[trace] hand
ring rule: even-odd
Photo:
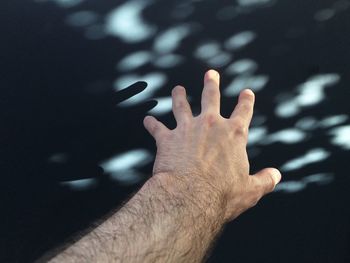
[[[246,150],[248,135],[248,129],[253,115],[254,93],[248,89],[241,92],[238,103],[229,119],[220,116],[220,92],[219,88],[220,76],[215,70],[209,70],[205,76],[201,103],[202,107],[200,116],[193,117],[191,109],[186,97],[185,87],[177,86],[172,90],[173,111],[177,124],[175,130],[170,130],[160,122],[153,117],[147,116],[144,120],[144,125],[157,142],[157,153],[153,171],[153,177],[158,178],[169,189],[191,197],[193,202],[197,202],[204,205],[208,205],[213,202],[213,197],[217,197],[221,206],[224,222],[232,220],[249,208],[253,206],[266,194],[271,192],[281,179],[281,174],[277,169],[271,168],[264,169],[253,176],[249,175],[249,163]],[[181,188],[177,182],[185,182],[186,188]]]

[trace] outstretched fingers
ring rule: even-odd
[[[186,96],[186,91],[184,87],[180,86],[176,86],[172,91],[172,107],[175,119],[176,119],[177,125],[181,125],[186,123],[193,117],[192,112]]]
[[[210,70],[205,74],[204,81],[204,87],[202,93],[202,98],[201,105],[202,107],[201,112],[204,113],[209,113],[220,114],[220,92],[219,88],[220,82],[220,76],[218,72],[214,70]]]
[[[143,121],[144,125],[147,130],[156,141],[160,139],[163,136],[167,134],[167,133],[171,131],[162,123],[152,116],[146,116]]]

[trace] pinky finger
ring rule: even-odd
[[[143,121],[144,125],[147,130],[156,141],[160,139],[162,136],[170,131],[164,124],[159,121],[154,117],[150,116],[146,116]]]

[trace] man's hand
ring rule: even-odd
[[[241,93],[238,104],[228,120],[220,116],[219,74],[212,70],[206,73],[202,99],[202,111],[199,116],[193,117],[183,87],[176,87],[173,91],[173,110],[177,123],[177,128],[171,131],[153,117],[146,117],[144,121],[145,126],[157,142],[157,154],[152,177],[143,186],[120,210],[83,238],[56,257],[50,262],[138,262],[197,263],[203,261],[215,239],[221,231],[225,223],[233,219],[250,207],[256,204],[263,195],[272,191],[281,178],[279,171],[272,168],[265,169],[253,176],[249,176],[249,164],[246,151],[248,128],[253,113],[254,95],[249,89]]]
[[[220,114],[220,92],[219,88],[220,76],[215,70],[209,70],[204,77],[204,87],[202,95],[202,110],[199,116],[193,117],[190,106],[186,97],[186,90],[180,86],[175,87],[172,92],[173,102],[173,112],[177,122],[177,126],[174,130],[170,130],[154,118],[149,116],[145,118],[144,123],[145,127],[155,139],[157,144],[157,155],[153,170],[153,175],[163,182],[164,186],[175,192],[179,192],[177,180],[186,184],[183,194],[193,198],[193,202],[197,202],[204,207],[213,202],[213,195],[219,198],[219,203],[223,205],[225,222],[231,220],[249,208],[253,206],[266,194],[272,191],[281,178],[280,172],[273,168],[266,168],[253,176],[249,176],[249,164],[246,149],[248,134],[248,129],[253,115],[254,93],[250,90],[245,90],[241,92],[238,103],[229,119],[223,118]],[[206,191],[200,191],[201,187]]]

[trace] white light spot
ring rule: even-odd
[[[339,115],[331,116],[327,117],[320,121],[320,126],[323,128],[328,128],[334,126],[336,126],[345,122],[348,120],[348,116],[344,114],[343,115]]]
[[[288,144],[294,144],[302,141],[306,138],[306,134],[303,132],[297,129],[294,129],[290,128],[292,129],[287,129],[276,132],[268,136],[264,142],[262,143],[267,144],[278,142]]]
[[[130,1],[124,3],[107,15],[106,24],[106,32],[111,35],[115,36],[128,43],[134,43],[143,41],[153,36],[156,32],[156,27],[148,24],[143,20],[142,15],[143,10],[154,1],[147,1],[136,0]]]
[[[87,178],[89,179],[84,179],[78,180],[61,182],[60,184],[63,186],[66,186],[73,190],[79,191],[83,191],[91,189],[97,186],[97,180],[94,178]]]
[[[68,8],[76,6],[82,3],[85,0],[35,0],[35,2],[46,2],[50,1],[54,2],[61,7],[66,8]]]
[[[250,76],[240,75],[235,78],[222,93],[226,96],[233,96],[237,95],[243,90],[247,88],[249,88],[255,92],[257,92],[264,88],[267,83],[268,83],[269,79],[268,75],[264,75]]]
[[[58,153],[54,154],[48,158],[48,162],[55,163],[63,163],[67,162],[69,158],[68,154],[64,153]]]
[[[143,166],[143,165],[147,164],[152,161],[152,156],[147,150],[141,149],[135,149],[137,150],[132,150],[122,154],[120,154],[111,158],[111,159],[107,160],[100,164],[104,171],[108,173],[112,173],[122,171],[128,170]]]
[[[237,0],[238,4],[241,6],[251,6],[262,5],[269,4],[274,1],[272,0]]]
[[[252,31],[243,31],[233,36],[226,41],[224,45],[229,50],[235,50],[240,49],[246,46],[255,40],[256,36],[256,34]]]
[[[330,156],[329,152],[321,148],[317,148],[311,150],[305,154],[305,155],[289,161],[282,166],[281,170],[285,172],[296,170],[313,163],[320,162],[326,159]]]
[[[258,67],[257,63],[253,60],[249,59],[242,59],[236,61],[227,67],[226,72],[226,73],[231,74],[245,74],[249,73],[250,74],[254,73],[257,69]]]
[[[175,67],[184,62],[185,59],[182,56],[173,54],[169,54],[158,57],[153,63],[154,65],[160,68],[171,68]]]
[[[127,71],[134,70],[146,64],[152,60],[153,56],[150,52],[146,51],[138,51],[128,55],[125,57],[118,63],[117,68],[122,71]]]
[[[158,103],[154,108],[149,111],[150,114],[155,115],[163,115],[168,113],[171,112],[172,108],[172,97],[167,97],[165,98],[158,98],[156,99]]]
[[[212,42],[207,42],[200,45],[196,50],[194,54],[195,57],[202,60],[206,60],[211,58],[217,55],[221,52],[220,44],[218,42],[210,41]]]
[[[248,144],[249,146],[254,145],[262,141],[265,137],[267,133],[267,129],[264,127],[254,127],[249,129]]]
[[[85,31],[85,37],[90,40],[98,40],[102,39],[106,37],[106,34],[104,26],[99,24],[93,24],[95,25],[88,26]]]
[[[165,53],[169,53],[175,51],[180,45],[182,40],[190,34],[191,30],[189,25],[180,25],[175,27],[168,29],[157,36],[154,43],[153,48],[155,51],[161,54]]]
[[[304,130],[313,130],[317,128],[318,127],[318,123],[316,119],[313,117],[305,117],[301,119],[297,121],[298,122],[294,125],[298,128]]]
[[[123,107],[127,106],[131,106],[145,101],[146,100],[151,98],[157,90],[158,90],[166,83],[167,79],[166,75],[162,73],[158,72],[154,72],[146,75],[142,77],[132,74],[123,76],[116,80],[114,86],[116,90],[120,90],[138,81],[144,81],[149,84],[146,89],[140,93],[122,102],[118,105]]]
[[[328,184],[334,180],[334,176],[332,174],[328,173],[318,173],[320,174],[316,174],[304,177],[302,180],[307,183],[315,183],[321,185]]]
[[[346,150],[350,150],[350,125],[345,125],[347,126],[342,126],[334,128],[328,133],[334,137],[331,139],[331,143],[342,148]]]
[[[231,62],[232,56],[230,53],[224,52],[222,52],[207,60],[207,63],[212,67],[219,68],[217,67],[222,67],[226,65]]]
[[[281,191],[287,193],[295,193],[301,191],[305,189],[307,185],[305,182],[301,181],[288,181],[286,182],[282,182],[277,185],[274,191],[277,192]]]

